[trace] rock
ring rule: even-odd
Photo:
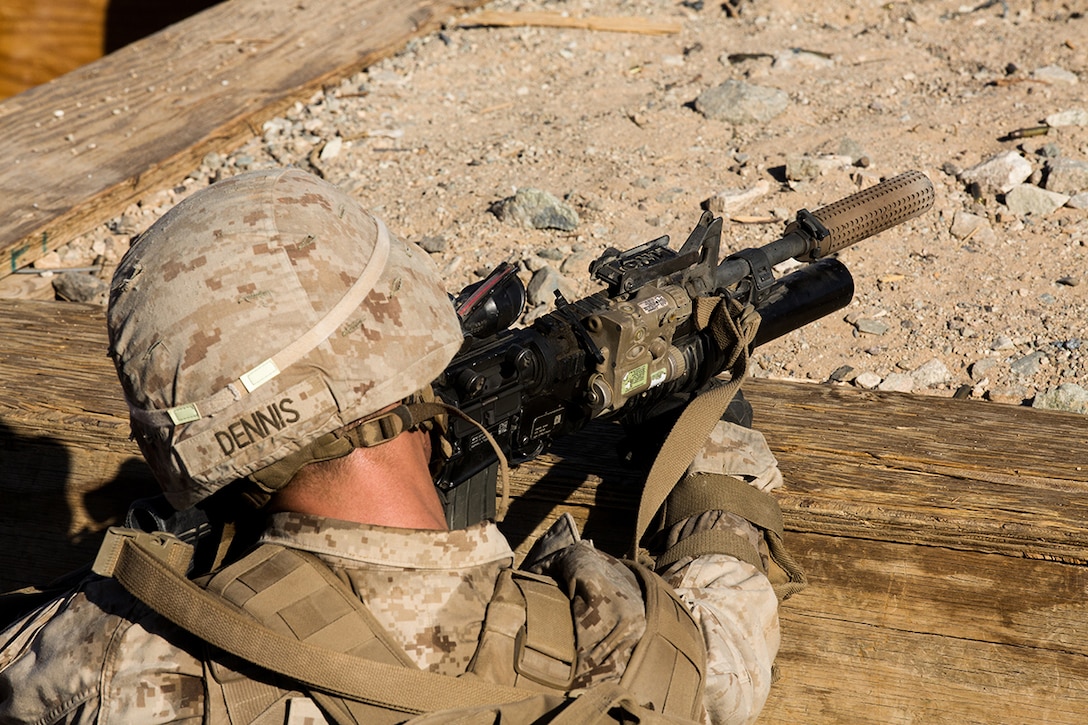
[[[820,69],[831,68],[835,66],[834,60],[826,55],[796,48],[776,53],[772,65],[775,70]]]
[[[560,261],[566,258],[570,252],[570,248],[564,249],[556,247],[547,247],[537,250],[536,255],[544,259],[552,261]]]
[[[58,297],[65,301],[97,304],[104,305],[108,302],[109,290],[109,284],[93,274],[84,272],[57,273],[53,278],[53,287]]]
[[[852,366],[848,365],[842,365],[834,370],[829,376],[829,380],[835,382],[841,382],[848,383],[856,380],[858,374]]]
[[[1088,209],[1088,192],[1084,192],[1073,195],[1066,204],[1066,206],[1075,209],[1083,210]]]
[[[968,239],[979,242],[987,243],[996,241],[996,235],[987,219],[981,216],[958,210],[954,215],[952,224],[949,231],[955,238],[963,240]]]
[[[1046,354],[1040,351],[1035,351],[1016,360],[1010,364],[1010,368],[1013,373],[1021,376],[1030,377],[1037,374],[1042,364],[1046,359]]]
[[[1059,158],[1048,161],[1045,188],[1049,191],[1072,196],[1081,192],[1088,191],[1088,162],[1069,158]]]
[[[319,154],[319,160],[324,161],[337,157],[341,152],[343,144],[343,139],[339,136],[334,136],[326,141]]]
[[[969,368],[969,373],[972,379],[978,381],[985,379],[994,369],[997,365],[998,361],[992,358],[983,358],[971,364]]]
[[[565,275],[570,274],[585,274],[589,268],[590,264],[597,256],[589,251],[580,251],[573,253],[562,262],[560,268],[560,272]]]
[[[1075,84],[1079,82],[1078,75],[1056,65],[1051,65],[1035,69],[1031,74],[1034,79],[1050,83],[1056,83]]]
[[[902,373],[891,373],[877,386],[877,390],[884,391],[911,393],[915,388],[915,380],[910,374]]]
[[[492,205],[492,212],[502,221],[536,229],[557,229],[563,231],[573,231],[580,222],[577,212],[571,207],[546,191],[530,188],[517,189],[514,196],[502,200]]]
[[[1015,349],[1016,346],[1014,341],[1006,335],[1000,335],[994,339],[990,349],[994,351],[1002,351]]]
[[[883,335],[889,330],[889,326],[885,323],[879,320],[868,318],[860,318],[854,322],[855,328],[862,334]]]
[[[796,181],[812,181],[832,170],[849,168],[853,164],[853,160],[850,156],[842,155],[828,155],[816,157],[802,154],[787,154],[786,161],[786,175],[788,179]]]
[[[754,85],[741,81],[730,80],[700,94],[695,101],[695,108],[706,117],[738,125],[754,123],[763,123],[770,120],[784,112],[788,104],[788,93],[779,89]]]
[[[1032,403],[1033,408],[1057,410],[1084,414],[1088,414],[1088,389],[1074,383],[1065,383],[1036,395]]]
[[[1028,390],[1022,386],[1013,385],[1013,386],[1000,387],[989,390],[986,394],[987,399],[993,402],[1016,405],[1023,405],[1026,400],[1029,396]]]
[[[868,390],[876,389],[876,388],[881,382],[880,376],[871,372],[864,372],[857,375],[854,379],[854,384],[858,387]]]
[[[933,358],[911,372],[910,375],[919,386],[925,388],[930,388],[948,384],[952,379],[951,373],[945,364],[939,359]]]
[[[770,190],[770,184],[765,180],[760,180],[754,187],[747,189],[727,189],[720,191],[706,201],[706,209],[714,214],[726,217],[733,215],[756,200],[766,195]]]
[[[555,290],[559,291],[569,300],[576,299],[576,291],[573,285],[550,265],[543,265],[532,277],[526,288],[527,296],[531,306],[549,305],[555,301]]]
[[[853,164],[861,166],[868,166],[870,158],[869,156],[857,141],[849,137],[845,137],[840,140],[838,150],[839,155],[850,157]]]
[[[1021,184],[1008,191],[1005,197],[1005,203],[1010,212],[1019,216],[1029,215],[1044,216],[1049,214],[1065,205],[1069,200],[1071,196],[1039,188],[1030,184]]]
[[[418,241],[418,245],[427,252],[432,254],[445,252],[448,247],[448,242],[444,236],[438,235],[427,235]]]
[[[1088,111],[1081,109],[1072,109],[1049,115],[1045,119],[1045,123],[1051,127],[1080,126],[1088,126]]]
[[[977,183],[982,189],[992,192],[1006,193],[1029,178],[1032,172],[1032,167],[1029,161],[1018,152],[1010,150],[992,157],[962,172],[959,179],[968,183]]]

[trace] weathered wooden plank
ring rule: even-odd
[[[1088,623],[1088,609],[1082,603],[1088,588],[1088,567],[1047,561],[933,547],[790,532],[789,547],[808,572],[813,584],[787,606],[788,611],[854,622],[864,626],[979,641],[1025,649],[1053,650],[1088,657],[1088,642],[1082,635]]]
[[[337,81],[400,49],[408,39],[433,30],[455,13],[481,4],[483,0],[415,0],[393,3],[376,0],[329,0],[317,4],[254,0],[229,0],[64,76],[0,103],[0,119],[6,132],[0,137],[0,158],[5,158],[5,171],[0,180],[0,276],[12,273],[66,240],[111,218],[142,194],[183,177],[210,151],[227,151],[259,132],[262,122],[299,100],[305,100],[325,83]]]
[[[790,483],[781,495],[789,528],[855,538],[900,541],[1085,563],[1088,553],[1088,469],[1082,444],[1084,417],[974,402],[869,393],[805,384],[752,380],[746,383],[760,427],[768,436]],[[23,477],[38,480],[57,462],[53,475],[84,493],[107,485],[113,473],[137,451],[128,439],[125,412],[106,353],[101,310],[77,305],[0,301],[0,338],[5,341],[0,363],[0,420],[13,442],[60,439],[69,450],[93,452],[109,462],[101,466],[60,467],[58,457],[34,457],[38,472],[23,470]],[[591,536],[623,550],[630,532],[616,530],[615,521],[637,504],[638,472],[623,470],[614,454],[621,434],[614,426],[594,426],[590,445],[563,440],[551,454],[514,471],[516,502],[511,533],[517,545],[557,514],[552,509],[558,500],[575,512]],[[1004,452],[999,458],[986,453],[981,443],[988,441]],[[901,428],[902,435],[881,435],[881,430]],[[948,440],[966,441],[959,447],[946,444]],[[25,456],[8,465],[25,466]]]
[[[811,586],[782,608],[783,646],[779,659],[783,674],[760,722],[779,723],[818,722],[885,723],[940,722],[973,723],[1019,722],[1080,723],[1088,707],[1088,648],[1082,634],[1088,624],[1088,610],[1082,605],[1088,586],[1088,567],[931,547],[792,533],[788,543],[809,574]]]
[[[790,480],[782,499],[788,525],[787,542],[810,576],[811,586],[783,607],[782,679],[774,689],[762,723],[1046,722],[1079,723],[1088,707],[1088,607],[1088,566],[1083,565],[1086,476],[1078,451],[1084,418],[973,402],[866,393],[809,384],[752,380],[746,386],[758,419]],[[101,532],[131,498],[155,490],[126,433],[125,411],[105,349],[103,312],[91,306],[0,300],[0,501],[0,589],[43,579],[87,561]],[[640,475],[615,463],[622,431],[611,425],[594,425],[585,440],[560,442],[552,453],[513,471],[514,504],[505,527],[519,549],[560,513],[569,511],[601,548],[621,553],[629,543],[631,513],[637,502]],[[994,458],[982,446],[988,440],[1003,453]]]
[[[789,483],[782,500],[789,527],[868,539],[879,529],[880,538],[1088,564],[1088,558],[1088,450],[1083,443],[1088,424],[1084,416],[968,401],[859,391],[816,384],[805,390],[773,381],[753,380],[747,386],[758,423],[778,454]]]
[[[868,626],[804,613],[799,602],[797,610],[788,609],[783,618],[782,678],[775,686],[759,723],[840,723],[884,725],[909,725],[915,723],[946,723],[950,725],[992,725],[996,723],[1038,723],[1080,725],[1088,708],[1087,658],[1054,650],[1004,646],[982,641],[950,638]],[[808,643],[803,652],[797,649],[800,643]]]

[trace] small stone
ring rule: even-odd
[[[438,235],[428,235],[420,239],[418,243],[420,247],[429,253],[433,254],[445,252],[448,247],[448,241],[444,236]]]
[[[1045,216],[1062,207],[1069,201],[1069,195],[1053,192],[1028,184],[1021,184],[1008,191],[1005,197],[1005,203],[1009,211],[1020,216],[1028,215]]]
[[[882,321],[869,318],[860,318],[854,323],[856,328],[859,332],[864,334],[881,335],[885,334],[889,329],[888,325]]]
[[[338,156],[342,148],[343,140],[340,136],[335,136],[326,141],[319,154],[319,160],[326,161],[334,158]]]
[[[871,372],[864,372],[857,375],[854,379],[854,383],[857,387],[868,390],[876,389],[882,380],[879,375]]]
[[[727,217],[731,216],[758,199],[770,192],[770,184],[765,180],[760,180],[754,187],[747,189],[727,189],[720,191],[706,201],[706,209],[716,215]]]
[[[997,336],[991,346],[991,350],[996,351],[1002,351],[1014,349],[1016,346],[1013,340],[1007,336],[1003,335]]]
[[[108,302],[109,290],[109,284],[93,274],[87,273],[70,272],[57,274],[53,278],[53,287],[59,299],[72,302],[78,302],[104,305]]]
[[[1051,65],[1035,69],[1032,73],[1032,77],[1038,80],[1050,83],[1054,83],[1075,84],[1079,82],[1078,75],[1056,65]]]
[[[1046,359],[1046,354],[1040,351],[1035,351],[1016,360],[1009,365],[1012,372],[1018,375],[1029,377],[1033,376],[1037,374],[1042,364]]]
[[[575,252],[566,258],[561,264],[560,270],[562,274],[566,275],[571,274],[585,274],[589,268],[590,264],[597,256],[589,251],[584,251]]]
[[[1088,126],[1088,111],[1079,108],[1064,111],[1049,115],[1045,119],[1046,124],[1051,127],[1080,126]]]
[[[917,368],[913,370],[910,374],[917,384],[924,388],[931,388],[947,384],[951,381],[952,377],[951,373],[945,364],[939,359],[933,358]]]
[[[754,85],[741,81],[731,80],[703,92],[695,99],[695,108],[707,118],[737,125],[767,122],[784,112],[788,106],[789,98],[787,93],[779,89]]]
[[[996,242],[996,235],[986,218],[981,216],[958,210],[954,215],[952,224],[949,231],[955,238],[963,240],[968,239],[979,242]]]
[[[1088,162],[1069,158],[1059,158],[1048,161],[1045,188],[1049,191],[1061,194],[1072,195],[1088,190]]]
[[[1088,389],[1073,383],[1065,383],[1036,395],[1031,406],[1035,408],[1064,411],[1082,414],[1088,414]]]
[[[571,207],[546,191],[530,188],[521,188],[513,196],[492,204],[492,211],[502,221],[526,227],[538,229],[557,229],[563,231],[573,231],[578,225],[580,221],[576,211]]]
[[[834,370],[829,376],[829,380],[836,382],[841,382],[848,383],[856,379],[857,373],[852,366],[846,365],[842,365]]]
[[[976,183],[983,189],[988,191],[1006,193],[1029,178],[1032,172],[1032,164],[1018,152],[1010,150],[992,157],[962,172],[960,176],[961,180],[968,183]]]
[[[788,179],[796,181],[812,181],[824,175],[830,171],[838,169],[844,169],[852,166],[853,162],[850,156],[828,155],[815,157],[803,154],[787,154],[786,161],[786,175]]]
[[[784,71],[803,69],[823,69],[835,67],[835,63],[833,59],[823,54],[799,49],[790,49],[776,53],[772,66],[775,70]]]
[[[573,299],[577,296],[573,285],[551,266],[545,265],[533,275],[526,289],[527,295],[530,305],[535,306],[554,303],[556,290],[560,291],[567,299]]]
[[[915,380],[910,374],[902,373],[890,373],[876,388],[881,391],[911,393],[915,388]]]
[[[994,369],[998,365],[998,361],[992,358],[983,358],[971,364],[969,368],[969,374],[973,380],[980,381],[986,378]]]
[[[1073,195],[1066,204],[1067,207],[1080,210],[1088,209],[1088,192],[1083,192],[1078,194]]]
[[[541,249],[537,250],[536,255],[544,259],[554,261],[559,261],[565,259],[569,251],[554,247],[546,247]]]
[[[1022,386],[1013,385],[1009,386],[994,388],[987,391],[986,398],[993,402],[1005,404],[1019,405],[1023,405],[1029,396],[1028,390]]]
[[[1069,276],[1064,276],[1056,280],[1057,284],[1064,286],[1074,287],[1080,284],[1080,279],[1075,277]]]

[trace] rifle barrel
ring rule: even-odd
[[[909,171],[856,193],[819,209],[811,214],[826,228],[828,234],[818,239],[795,222],[787,226],[783,237],[760,248],[766,255],[772,266],[791,258],[807,261],[815,261],[922,214],[932,206],[934,201],[933,186],[926,175],[918,171]],[[730,257],[720,264],[715,273],[715,280],[719,287],[725,288],[737,283],[749,274],[750,268],[746,260]]]

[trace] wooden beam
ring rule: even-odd
[[[196,167],[209,151],[227,152],[260,132],[262,123],[296,102],[305,100],[327,83],[336,82],[401,49],[409,39],[432,31],[456,14],[481,4],[484,0],[409,0],[393,3],[376,0],[328,0],[318,3],[271,2],[267,0],[229,0],[72,72],[0,103],[0,156],[5,163],[0,192],[0,277],[8,275],[77,235],[110,219],[146,192],[172,184]]]
[[[1082,635],[1087,617],[1083,602],[1088,583],[1088,567],[923,546],[793,533],[788,541],[811,578],[810,586],[781,609],[783,646],[778,659],[782,677],[774,687],[760,723],[966,723],[1031,722],[1076,725],[1088,710],[1088,647]]]
[[[788,480],[780,496],[787,523],[787,544],[810,576],[810,587],[783,605],[782,675],[760,721],[769,723],[914,722],[962,723],[1021,722],[1080,723],[1087,708],[1088,610],[1083,604],[1088,585],[1088,466],[1083,445],[1084,417],[988,403],[859,391],[823,385],[752,379],[745,383],[759,428],[766,434]],[[45,580],[89,561],[105,526],[115,521],[130,499],[156,491],[127,434],[126,411],[106,351],[104,316],[100,307],[0,299],[0,502],[0,589]],[[601,549],[622,554],[629,542],[642,473],[620,466],[614,456],[622,435],[616,426],[602,424],[558,443],[551,453],[514,469],[514,502],[503,528],[519,552],[562,511],[570,512]]]

